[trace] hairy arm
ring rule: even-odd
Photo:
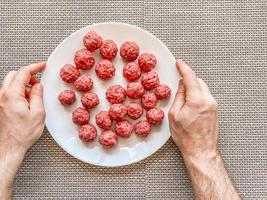
[[[174,102],[169,112],[169,119],[171,135],[175,143],[181,152],[192,183],[193,188],[196,199],[227,200],[236,200],[240,199],[239,195],[233,185],[231,180],[228,175],[221,157],[218,150],[218,136],[219,132],[218,127],[218,108],[217,103],[211,94],[205,82],[197,77],[194,71],[185,63],[181,60],[177,60],[177,67],[182,77],[179,83],[179,85]]]

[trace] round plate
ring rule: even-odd
[[[126,165],[137,162],[146,158],[163,146],[170,136],[167,113],[173,99],[177,86],[179,76],[175,67],[175,58],[165,45],[153,35],[142,29],[132,25],[121,23],[99,23],[81,29],[75,32],[61,42],[52,53],[47,62],[47,67],[43,73],[41,81],[44,87],[44,102],[46,113],[46,124],[47,128],[54,139],[63,149],[76,158],[85,162],[96,165],[110,167]],[[60,69],[65,64],[74,64],[73,60],[75,52],[79,49],[83,47],[83,36],[89,31],[94,31],[101,35],[103,39],[113,39],[119,48],[124,41],[135,41],[140,46],[140,53],[149,52],[154,54],[157,58],[158,63],[154,70],[159,74],[161,83],[167,84],[172,90],[172,95],[168,100],[162,101],[157,105],[165,111],[165,117],[161,125],[152,128],[151,134],[145,138],[140,138],[134,132],[129,139],[120,138],[117,146],[110,149],[105,149],[99,144],[97,139],[92,142],[87,144],[82,142],[78,136],[79,127],[73,124],[71,115],[73,110],[81,105],[80,100],[81,93],[76,92],[77,100],[72,106],[65,107],[60,104],[57,99],[59,93],[63,90],[69,88],[75,90],[72,84],[67,84],[63,82],[59,76]],[[101,81],[95,74],[94,69],[81,72],[90,75],[94,82],[94,87],[92,91],[98,93],[100,100],[100,105],[96,108],[90,111],[91,117],[90,123],[95,124],[95,114],[102,110],[108,110],[109,104],[105,98],[105,92],[108,87],[113,84],[120,84],[126,88],[127,83],[122,76],[122,68],[125,63],[118,54],[113,62],[116,69],[116,74],[110,81]],[[95,52],[96,62],[100,59],[98,50]],[[98,135],[102,131],[98,128]],[[141,117],[145,120],[145,115]]]

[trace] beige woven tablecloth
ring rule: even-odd
[[[46,60],[55,47],[66,37],[74,31],[92,23],[110,21],[127,22],[143,28],[154,34],[166,44],[175,56],[185,59],[208,84],[220,107],[220,148],[226,163],[228,170],[241,194],[244,199],[266,199],[266,159],[266,147],[267,117],[266,113],[267,41],[267,7],[266,0],[175,0],[103,0],[58,0],[1,0],[0,25],[0,79],[2,80],[8,71],[41,60]],[[14,195],[16,199],[116,199],[192,199],[191,186],[182,161],[177,149],[171,140],[154,155],[142,162],[125,167],[111,169],[92,166],[81,162],[73,158],[61,149],[53,140],[46,130],[41,139],[28,153],[21,169],[17,176]]]

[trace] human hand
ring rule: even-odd
[[[185,63],[180,59],[175,63],[182,78],[179,82],[179,86],[172,106],[169,111],[169,116],[170,130],[173,140],[180,150],[184,159],[193,158],[202,159],[213,158],[217,156],[218,126],[217,109],[217,105],[216,101],[211,94],[205,82],[197,77],[194,71]]]
[[[42,85],[40,84],[38,79],[35,78],[35,74],[42,71],[45,67],[45,63],[37,63],[39,64],[34,64],[24,67],[17,71],[11,71],[4,79],[0,93],[0,153],[4,153],[6,151],[11,152],[15,152],[13,151],[24,153],[38,140],[42,133],[44,126],[44,119],[45,115],[42,97],[43,93]]]

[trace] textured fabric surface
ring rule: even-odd
[[[230,174],[243,199],[266,199],[266,159],[266,148],[267,116],[266,112],[267,42],[267,10],[266,0],[220,0],[216,1],[210,0],[161,0],[157,1],[143,0],[95,0],[91,1],[83,0],[42,0],[1,0],[0,21],[0,80],[2,81],[7,72],[28,64],[42,60],[46,60],[55,47],[66,37],[74,31],[92,23],[110,21],[127,22],[143,28],[154,34],[166,44],[175,56],[185,59],[208,84],[220,107],[220,148]],[[152,156],[144,161],[127,167],[109,169],[92,166],[81,162],[73,158],[61,149],[53,140],[46,130],[40,141],[28,152],[22,167],[17,176],[14,194],[14,199],[132,199],[193,199],[190,182],[187,176],[180,154],[171,140]]]

